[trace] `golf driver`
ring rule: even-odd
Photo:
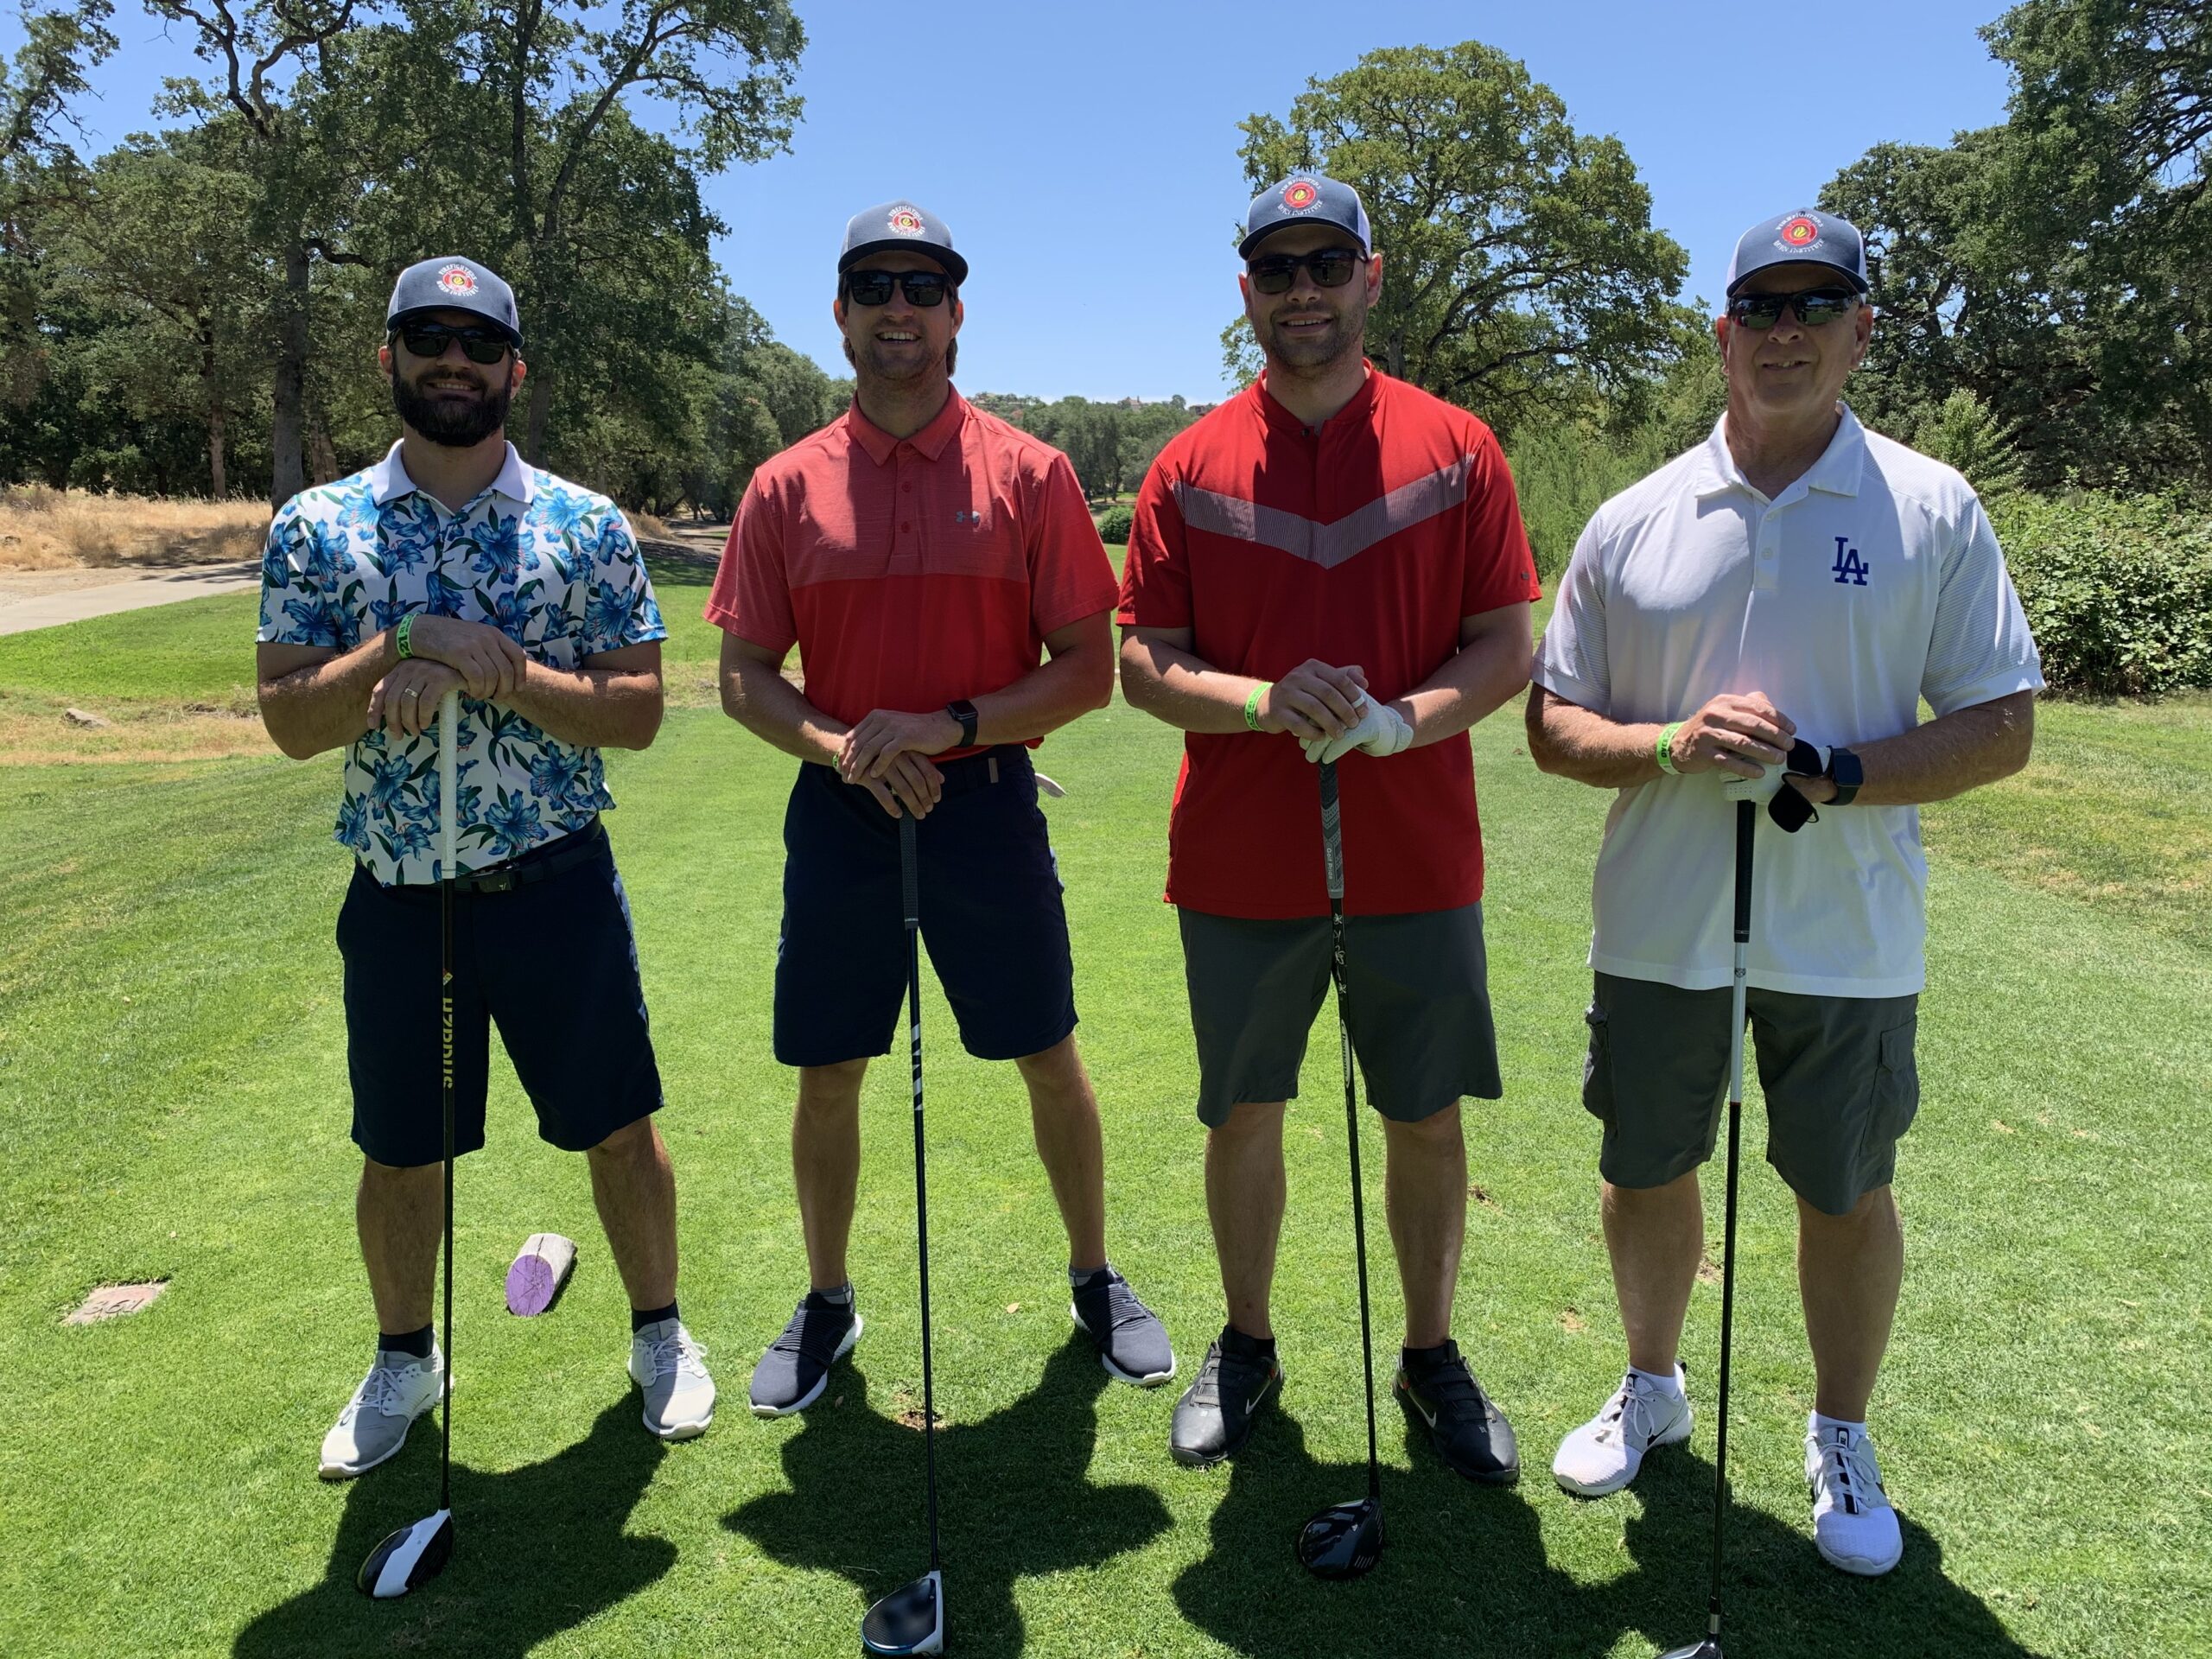
[[[440,792],[439,868],[441,925],[441,1072],[442,1097],[444,1224],[443,1274],[443,1341],[446,1370],[442,1410],[441,1491],[435,1513],[389,1535],[372,1549],[357,1574],[358,1589],[374,1599],[394,1599],[406,1594],[441,1573],[450,1560],[454,1541],[450,1478],[454,1140],[453,958],[454,882],[456,872],[457,753],[459,743],[459,692],[447,691],[440,705],[437,775]]]
[[[945,1619],[938,1537],[929,1280],[921,1039],[918,865],[915,819],[904,814],[899,821],[905,930],[908,950],[908,993],[918,1249],[929,1557],[929,1571],[878,1600],[862,1619],[861,1637],[864,1651],[880,1655],[936,1655],[944,1651]]]
[[[1731,1052],[1718,1407],[1708,1629],[1703,1640],[1670,1650],[1662,1659],[1722,1659],[1720,1582],[1723,1566],[1724,1520],[1728,1501],[1726,1450],[1732,1317],[1733,1266],[1738,1204],[1738,1166],[1753,848],[1758,806],[1746,798],[1737,803],[1733,919],[1733,970],[1731,1014]]]
[[[1359,1128],[1353,1053],[1347,1016],[1343,867],[1337,770],[1333,761],[1319,766],[1326,886],[1332,917],[1332,971],[1338,1019],[1346,1114],[1365,1389],[1368,1445],[1368,1495],[1363,1499],[1334,1504],[1310,1517],[1300,1529],[1296,1545],[1298,1558],[1306,1570],[1320,1578],[1339,1580],[1363,1576],[1378,1563],[1383,1542],[1359,1146]]]

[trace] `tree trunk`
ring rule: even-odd
[[[303,442],[310,250],[296,239],[284,251],[284,285],[279,297],[276,321],[276,357],[273,385],[271,441],[273,455],[270,505],[278,510],[305,486]]]
[[[311,483],[318,486],[333,481],[340,476],[340,467],[320,409],[309,412],[308,453]]]
[[[528,379],[529,400],[526,442],[523,451],[524,459],[531,466],[542,466],[552,391],[552,376],[549,370],[537,369]]]
[[[225,436],[225,414],[219,392],[212,322],[203,317],[198,336],[200,350],[200,374],[207,416],[207,449],[212,497],[219,501],[227,497]]]
[[[1395,378],[1404,379],[1404,332],[1401,329],[1393,332],[1389,337],[1387,355],[1389,373]]]

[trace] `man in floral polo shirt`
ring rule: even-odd
[[[262,717],[280,749],[298,760],[342,748],[346,760],[336,834],[357,861],[339,920],[355,1141],[364,1155],[356,1220],[380,1332],[372,1369],[321,1445],[321,1475],[347,1478],[392,1456],[442,1387],[445,1366],[430,1325],[442,1204],[436,711],[447,690],[460,688],[454,1051],[457,1152],[482,1146],[492,1020],[551,1145],[588,1154],[595,1203],[633,1310],[629,1373],[644,1390],[644,1424],[664,1440],[699,1434],[712,1418],[715,1389],[677,1311],[674,1177],[652,1115],[662,1103],[626,896],[598,814],[610,806],[599,749],[646,747],[662,720],[661,616],[630,528],[612,501],[523,463],[503,432],[511,397],[526,373],[512,290],[481,264],[458,257],[421,262],[398,277],[379,357],[404,434],[381,461],[350,477],[302,493],[275,517],[264,554],[257,664]]]

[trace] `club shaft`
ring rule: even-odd
[[[924,1392],[926,1499],[930,1570],[940,1569],[937,1474],[934,1458],[934,1418],[921,1027],[919,1005],[920,991],[918,861],[915,819],[903,814],[899,820],[902,895],[908,960],[908,1001],[918,1254],[918,1268]]]
[[[1325,880],[1330,902],[1332,933],[1332,974],[1338,1011],[1347,1125],[1348,1147],[1361,1327],[1367,1428],[1370,1497],[1380,1502],[1379,1468],[1367,1257],[1364,1242],[1363,1200],[1354,1052],[1350,1034],[1346,998],[1345,929],[1340,817],[1336,766],[1328,762],[1319,766],[1325,853]]]
[[[1720,1630],[1725,1518],[1728,1503],[1727,1441],[1732,1338],[1734,1265],[1737,1225],[1753,849],[1758,812],[1753,802],[1738,803],[1734,868],[1732,972],[1731,1001],[1731,1046],[1722,1274],[1722,1296],[1711,1584],[1708,1607],[1708,1633],[1717,1637]]]
[[[452,1377],[455,1107],[454,1077],[453,923],[457,855],[457,754],[459,745],[460,699],[458,690],[448,690],[442,701],[439,715],[438,778],[440,789],[439,879],[441,899],[441,1069],[444,1237],[442,1312],[445,1378],[442,1405],[441,1511],[451,1510]]]

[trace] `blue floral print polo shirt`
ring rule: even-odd
[[[575,669],[588,656],[667,637],[640,551],[620,509],[608,499],[523,463],[512,443],[498,479],[457,512],[447,510],[408,478],[397,443],[383,461],[350,477],[300,493],[274,517],[264,553],[258,641],[351,649],[413,612],[494,625],[548,667]],[[512,709],[463,696],[458,761],[458,863],[464,873],[499,863],[586,825],[595,813],[613,806],[598,750],[562,742]],[[382,885],[435,883],[439,804],[436,726],[412,740],[372,729],[348,748],[335,835]]]

